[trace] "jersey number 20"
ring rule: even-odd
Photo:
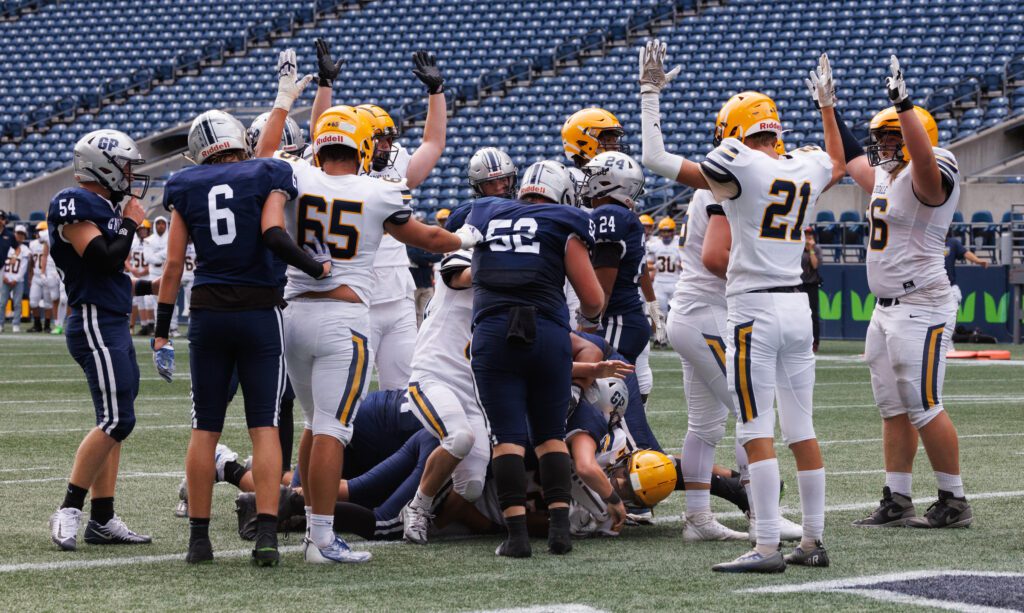
[[[811,192],[811,186],[809,182],[802,183],[799,189],[800,204],[796,220],[791,229],[785,221],[776,222],[775,217],[783,217],[791,213],[798,193],[798,189],[793,181],[777,179],[772,183],[769,194],[773,196],[785,196],[784,201],[771,203],[766,207],[763,218],[760,236],[764,238],[779,240],[787,240],[794,241],[802,240],[801,231]]]

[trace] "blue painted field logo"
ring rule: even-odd
[[[967,612],[1003,612],[1024,611],[1024,573],[946,570],[926,570],[788,585],[744,589],[737,592],[750,594],[819,593],[847,594],[897,605],[912,605]]]

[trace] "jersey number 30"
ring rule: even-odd
[[[772,202],[766,207],[763,218],[760,237],[769,239],[797,241],[802,240],[801,232],[811,192],[811,184],[807,182],[802,183],[799,189],[800,204],[795,222],[791,229],[786,221],[776,222],[775,218],[787,216],[791,213],[798,194],[798,190],[794,182],[777,178],[772,184],[768,194],[772,196],[785,196],[784,202]]]

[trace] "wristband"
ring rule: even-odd
[[[619,504],[622,502],[621,498],[617,492],[613,488],[611,494],[603,499],[606,503],[612,505]]]
[[[153,294],[153,290],[152,286],[153,284],[151,280],[143,280],[141,279],[136,281],[134,291],[134,296],[147,296]]]
[[[593,326],[598,326],[600,323],[600,313],[593,317],[589,317],[583,314],[581,310],[578,313],[578,319],[584,322]]]
[[[157,309],[155,330],[154,335],[157,338],[169,338],[170,327],[175,304],[165,303],[158,303]]]
[[[909,111],[914,109],[914,105],[908,96],[901,101],[895,104],[895,107],[898,113]]]

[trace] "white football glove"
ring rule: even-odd
[[[809,90],[818,108],[829,108],[834,106],[836,101],[835,86],[831,67],[827,54],[823,53],[820,57],[818,66],[816,71],[810,71],[809,75],[809,79],[805,79],[805,83]]]
[[[889,69],[892,76],[886,77],[886,83],[888,96],[898,111],[909,110],[913,108],[913,104],[909,100],[906,84],[898,59],[895,55],[891,55]]]
[[[280,52],[277,64],[278,82],[278,94],[273,107],[282,109],[288,112],[307,85],[311,82],[314,76],[309,74],[301,79],[297,79],[297,63],[295,51],[291,48]]]
[[[646,303],[648,311],[652,324],[652,331],[654,335],[654,340],[660,344],[667,344],[667,331],[665,328],[665,319],[660,307],[658,300],[656,299]]]
[[[667,48],[667,44],[655,39],[649,41],[639,50],[639,80],[641,94],[653,93],[657,94],[681,72],[681,66],[677,66],[666,74],[664,67]]]
[[[458,229],[454,234],[461,240],[460,250],[469,250],[483,239],[483,237],[477,229],[467,224]]]

